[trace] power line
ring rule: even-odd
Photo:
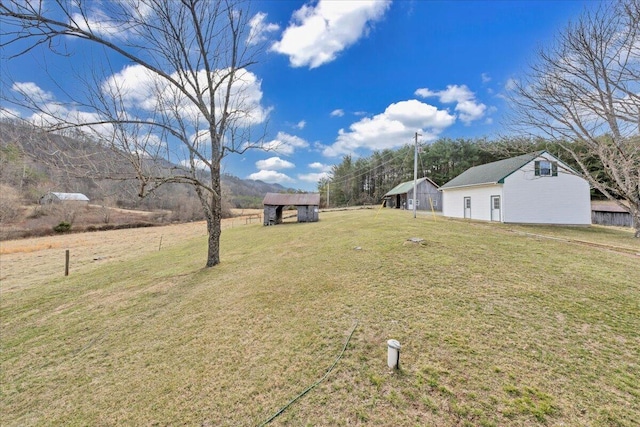
[[[377,165],[371,166],[363,172],[357,170],[347,174],[341,177],[341,180],[335,181],[332,178],[329,182],[329,184],[341,184],[346,182],[350,179],[360,177],[372,172],[376,169],[380,167],[384,166],[400,158],[401,150],[402,149],[398,149],[394,155],[392,152],[392,157],[387,161]],[[407,148],[407,152],[402,160],[403,164],[411,153],[408,145],[402,148]]]

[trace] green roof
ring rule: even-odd
[[[408,193],[408,192],[413,190],[414,182],[413,180],[405,182],[398,185],[385,194],[385,197],[395,195]],[[417,180],[417,186],[423,182],[429,178],[424,177]]]
[[[546,151],[543,150],[511,158],[473,167],[467,170],[455,178],[443,185],[440,189],[447,189],[459,187],[489,184],[494,184],[503,183],[505,178],[539,156]]]

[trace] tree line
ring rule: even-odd
[[[376,151],[368,157],[355,158],[351,155],[344,156],[341,162],[333,166],[330,177],[319,182],[318,187],[323,205],[334,207],[381,203],[385,194],[400,183],[413,180],[414,174],[414,158],[415,146],[407,145],[396,150]],[[441,138],[432,143],[419,146],[417,169],[418,178],[427,177],[440,186],[472,167],[540,150],[545,150],[577,169],[575,161],[556,143],[541,139],[530,139],[516,138],[491,141],[485,139]],[[595,170],[603,168],[594,157],[591,162],[591,167]]]

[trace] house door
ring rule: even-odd
[[[491,196],[491,221],[501,221],[501,203],[500,196]]]
[[[471,218],[471,198],[469,197],[464,197],[464,218]]]
[[[409,210],[413,210],[413,199],[408,199],[408,203],[407,208]]]

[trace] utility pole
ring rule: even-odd
[[[327,208],[329,208],[329,203],[330,199],[329,201],[330,193],[330,181],[327,181]]]
[[[418,152],[418,136],[422,136],[416,132],[415,134],[415,138],[414,161],[414,176],[413,199],[413,217],[416,218],[417,204],[417,174]]]

